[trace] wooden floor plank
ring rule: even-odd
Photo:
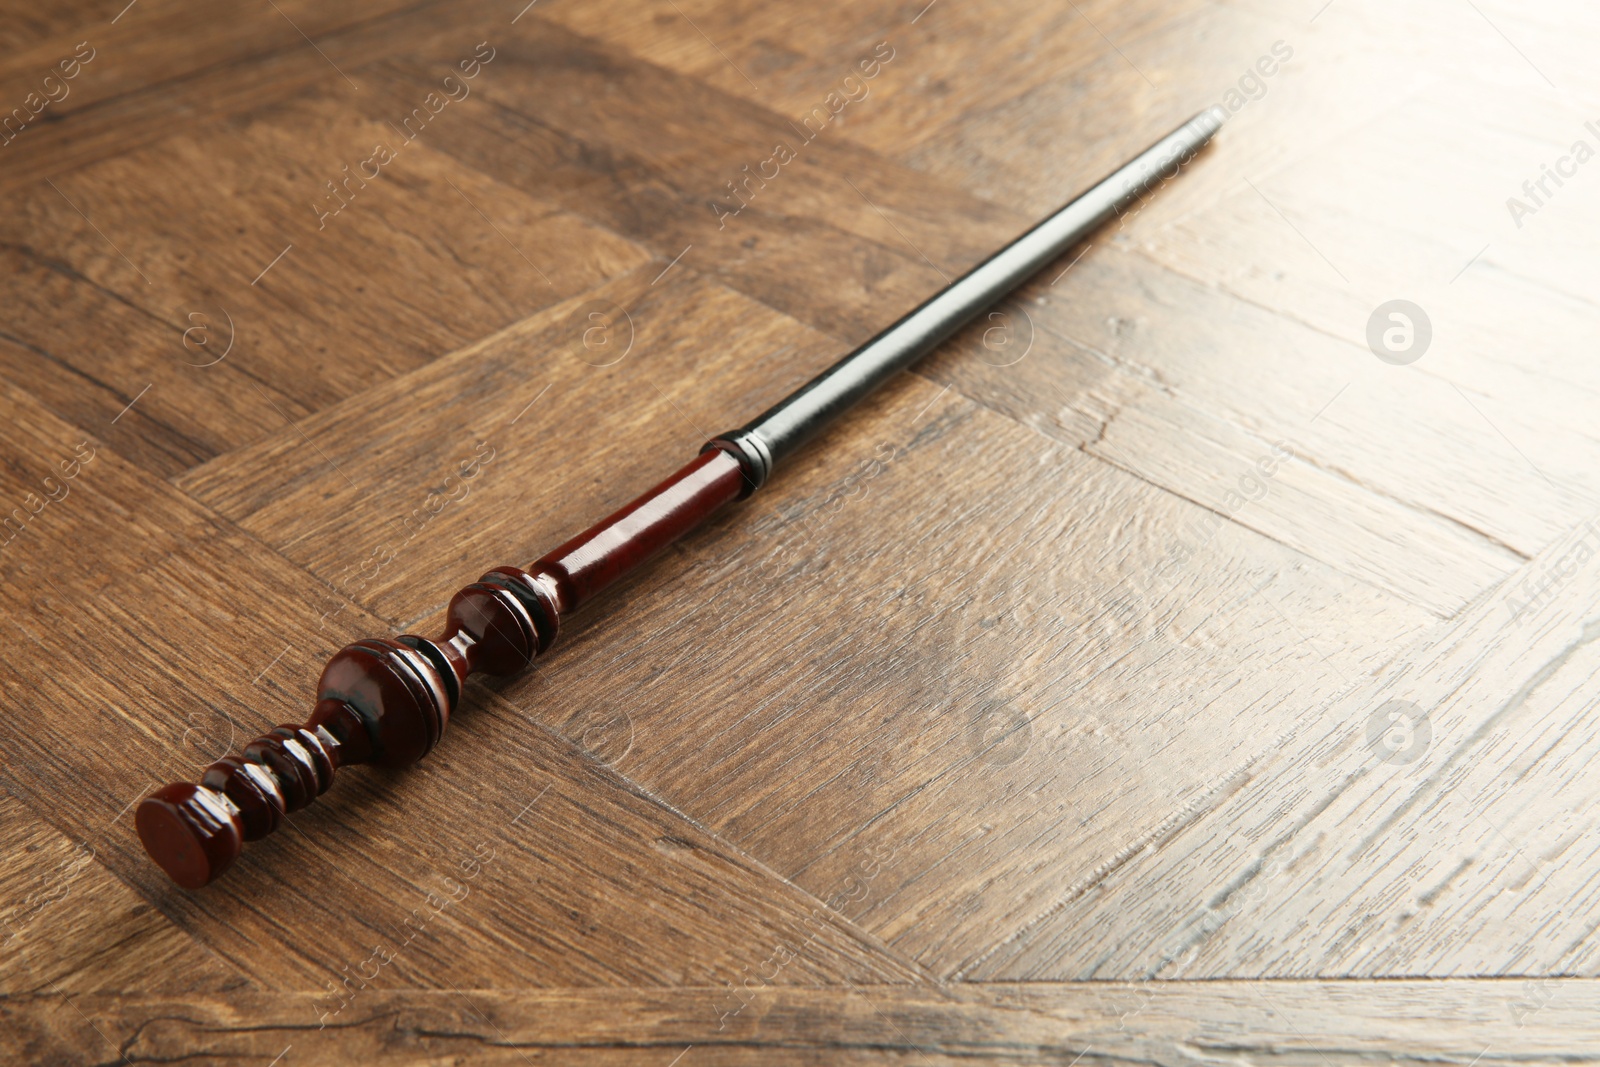
[[[1136,976],[1585,974],[1593,968],[1600,899],[1593,872],[1600,794],[1582,769],[1593,760],[1596,656],[1594,606],[1600,595],[1600,534],[1591,519],[1552,546],[1460,618],[1294,725],[1217,803],[1160,843],[1072,889],[1021,931],[968,962],[962,973],[981,979]]]
[[[174,114],[196,119],[246,111],[310,88],[339,100],[361,91],[346,72],[354,66],[379,59],[395,46],[418,36],[486,27],[492,22],[488,3],[450,6],[394,0],[345,12],[295,0],[265,7],[243,6],[225,17],[197,18],[192,6],[179,0],[142,0],[117,12],[82,10],[53,24],[51,33],[0,59],[0,92],[7,108],[21,106],[39,114],[33,121],[13,120],[14,139],[0,147],[8,164],[0,176],[0,187],[8,190],[160,140],[175,131]],[[52,83],[42,80],[54,70]]]
[[[1517,1064],[1551,1067],[1600,1061],[1599,996],[1593,978],[1537,981],[1213,982],[963,984],[928,990],[865,985],[851,988],[761,990],[742,1011],[723,1008],[715,988],[521,991],[468,990],[380,993],[347,1022],[319,1030],[305,1015],[301,995],[250,993],[228,997],[78,996],[69,1007],[49,997],[0,997],[1,1040],[30,1064],[113,1063],[120,1048],[136,1063],[178,1058],[203,1064],[272,1059],[303,1064],[557,1063],[590,1065],[879,1064],[1150,1064],[1168,1067],[1249,1063],[1280,1067],[1310,1063],[1347,1067],[1378,1062],[1405,1065]]]
[[[1582,509],[1584,496],[1548,487],[1511,451],[1461,467],[1457,460],[1475,445],[1490,453],[1494,429],[1445,382],[1381,363],[1369,352],[1182,278],[1112,244],[1095,246],[1072,266],[1070,294],[1042,275],[994,320],[977,324],[922,367],[920,372],[1048,434],[1445,616],[1454,613],[1566,528]]]
[[[851,145],[807,132],[777,112],[636,60],[528,14],[506,38],[493,75],[463,107],[462,121],[441,125],[436,145],[513,188],[534,189],[669,259],[684,255],[683,263],[818,329],[851,340],[864,339],[913,306],[955,272],[970,266],[1025,227],[1026,219]],[[411,57],[428,69],[455,58],[435,46]],[[595,109],[594,100],[629,99],[633,107]],[[775,162],[779,143],[794,153],[787,163]]]
[[[672,4],[657,0],[631,0],[623,18],[608,18],[591,6],[555,0],[540,15],[588,36],[608,41],[656,64],[690,75],[790,116],[797,122],[842,85],[856,98],[843,108],[829,133],[907,161],[929,150],[991,182],[1003,181],[1000,139],[1029,132],[1046,137],[1056,122],[1076,123],[1070,151],[1041,156],[1036,142],[1027,156],[1030,191],[1054,190],[1055,200],[1029,207],[1039,211],[1056,204],[1139,147],[1141,133],[1130,119],[1175,125],[1197,109],[1170,90],[1175,72],[1196,61],[1192,40],[1159,53],[1156,85],[1132,59],[1141,37],[1182,27],[1193,35],[1200,4],[1167,5],[1158,12],[1135,5],[1091,4],[1024,8],[1004,2],[908,5],[903,9],[833,2],[807,13],[706,3]],[[860,87],[844,83],[880,42],[891,59]],[[979,36],[1008,58],[1001,64],[972,63],[968,44]],[[1074,104],[1091,83],[1114,103],[1092,114]],[[1242,19],[1260,23],[1260,17],[1234,11],[1221,40],[1236,41]],[[981,126],[989,128],[988,159],[977,133]],[[1024,103],[1034,92],[1053,90],[1055,96]],[[1016,111],[1004,125],[992,121],[1008,109]],[[1014,196],[998,195],[995,202],[1017,204]]]
[[[15,266],[4,283],[16,311],[7,328],[24,378],[65,417],[96,423],[116,417],[135,395],[149,394],[106,432],[108,440],[159,474],[171,475],[337,401],[648,260],[648,253],[559,209],[482,178],[418,142],[406,143],[385,123],[355,119],[336,104],[299,100],[239,123],[176,137],[30,190],[4,227],[5,254]],[[395,157],[371,182],[345,176],[374,158],[373,145],[393,142]],[[165,221],[180,214],[186,222],[180,248]],[[198,189],[184,179],[195,172],[209,175]],[[61,324],[63,308],[77,312]]]
[[[95,846],[83,838],[69,836],[44,823],[11,794],[0,794],[0,851],[8,860],[0,869],[0,987],[13,994],[68,995],[87,991],[143,989],[153,993],[236,993],[253,986],[247,972],[226,963],[174,926],[139,893],[113,875],[99,859]],[[125,831],[132,821],[131,806],[110,821],[112,826]]]

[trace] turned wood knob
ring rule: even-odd
[[[176,783],[160,787],[139,803],[135,826],[148,853],[182,887],[194,889],[212,882],[238,857],[244,841],[259,839],[276,829],[285,815],[304,807],[329,788],[338,767],[364,763],[393,768],[410,765],[430,751],[442,735],[471,673],[507,674],[523,669],[556,639],[555,594],[523,570],[508,567],[495,569],[457,593],[449,603],[446,634],[433,640],[414,636],[359,641],[338,651],[326,666],[319,681],[316,706],[306,724],[280,726],[206,768],[199,783]]]

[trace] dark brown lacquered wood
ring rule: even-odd
[[[706,451],[665,481],[598,524],[541,558],[532,568],[535,584],[553,598],[557,617],[577,609],[644,560],[696,526],[720,506],[738,497],[745,487],[740,465],[731,455],[720,450]]]
[[[444,634],[432,639],[412,635],[358,641],[339,650],[326,665],[318,685],[316,706],[306,724],[280,726],[206,768],[199,783],[171,783],[153,791],[136,811],[137,831],[149,855],[181,886],[194,890],[211,882],[233,863],[245,843],[275,831],[284,815],[304,807],[329,788],[338,767],[367,763],[384,768],[406,767],[425,756],[440,740],[471,674],[509,675],[525,668],[555,642],[561,620],[742,493],[744,478],[740,465],[729,453],[712,448],[633,502],[545,556],[529,568],[499,567],[457,592],[449,604]]]

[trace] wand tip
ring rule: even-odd
[[[1202,140],[1208,139],[1213,135],[1225,124],[1229,117],[1229,113],[1222,105],[1212,105],[1195,115],[1191,122],[1199,132]]]

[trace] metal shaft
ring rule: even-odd
[[[739,458],[753,489],[763,484],[773,468],[833,420],[898,372],[905,369],[1070,248],[1192,156],[1221,127],[1227,113],[1217,106],[1198,114],[980,264],[741,429],[723,435],[712,443]]]

